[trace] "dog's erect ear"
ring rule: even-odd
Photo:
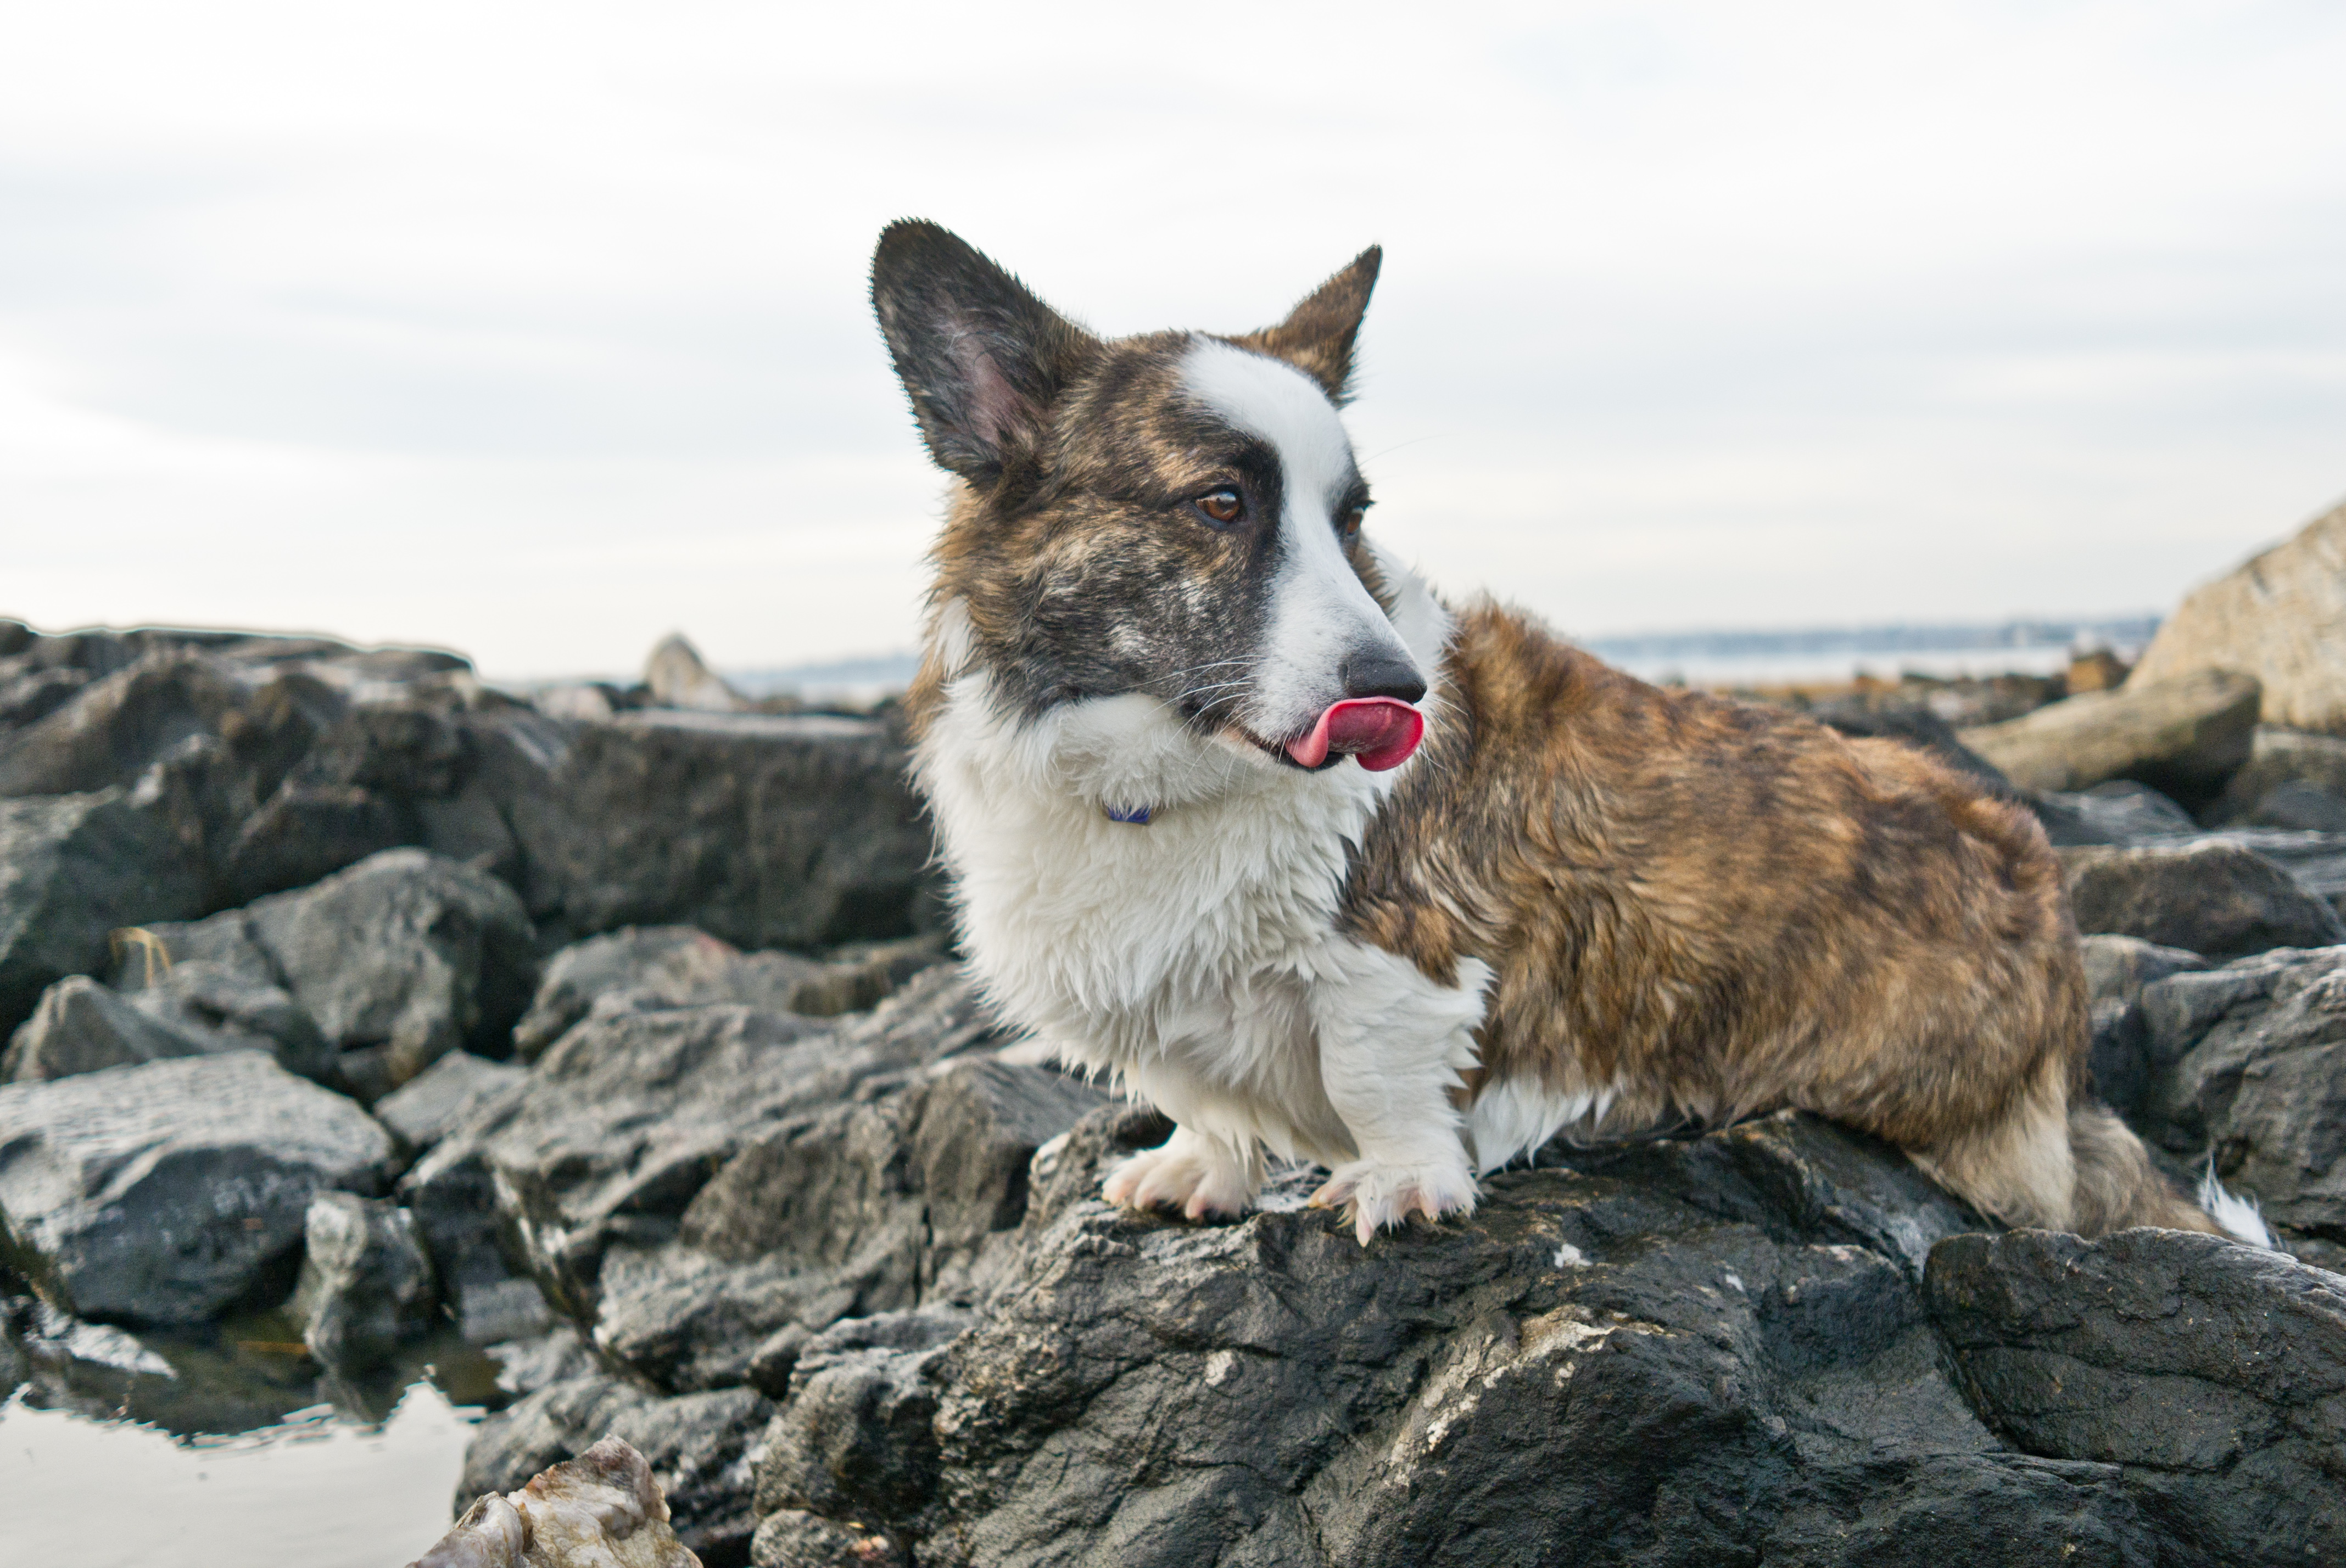
[[[1095,339],[1049,309],[1005,271],[950,231],[924,220],[899,220],[882,230],[872,260],[872,299],[882,331],[931,454],[941,466],[973,482],[989,482],[1041,434],[1060,390],[1098,346]]]
[[[1284,360],[1312,377],[1339,405],[1348,401],[1355,340],[1381,267],[1382,247],[1372,246],[1299,303],[1283,322],[1233,340],[1240,345]]]

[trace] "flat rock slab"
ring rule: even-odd
[[[1933,1252],[1925,1294],[1974,1406],[2007,1440],[2033,1454],[2119,1466],[2122,1490],[2166,1545],[2159,1560],[2274,1564],[2346,1561],[2346,1491],[2340,1486],[2341,1454],[2346,1451],[2346,1278],[2208,1235],[2139,1229],[2092,1240],[2043,1231],[1953,1237]]]
[[[2077,792],[2109,780],[2130,779],[2190,805],[2212,799],[2250,755],[2260,690],[2254,677],[2212,669],[2156,682],[2138,675],[2118,691],[2076,696],[2004,723],[1961,731],[1961,740],[2024,789]]]
[[[259,1052],[234,1053],[151,1063],[0,1089],[0,1214],[12,1262],[56,1306],[77,1315],[161,1325],[199,1323],[236,1302],[297,1250],[311,1197],[324,1189],[379,1193],[393,1173],[392,1136],[352,1102],[285,1072]]]

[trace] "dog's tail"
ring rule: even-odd
[[[2230,1194],[2218,1179],[2211,1162],[2194,1202],[2178,1190],[2156,1166],[2138,1137],[2106,1105],[2083,1099],[2068,1107],[2068,1131],[2075,1169],[2073,1227],[2080,1235],[2092,1236],[2116,1229],[2147,1226],[2225,1235],[2269,1250],[2275,1245],[2253,1201]]]

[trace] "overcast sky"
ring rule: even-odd
[[[1372,522],[1454,593],[1488,585],[1579,633],[2153,609],[2346,494],[2346,10],[2317,3],[1631,4],[1525,7],[829,5],[0,2],[0,611],[40,623],[250,624],[460,647],[500,675],[627,670],[674,627],[736,667],[907,646],[939,494],[867,316],[864,271],[876,229],[901,214],[944,221],[1098,331],[1259,326],[1372,239],[1387,247],[1352,426],[1382,502]]]

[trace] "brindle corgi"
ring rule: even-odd
[[[999,1007],[1070,1064],[1110,1074],[1178,1124],[1171,1138],[1110,1174],[1110,1200],[1199,1217],[1241,1213],[1260,1194],[1266,1153],[1330,1167],[1314,1203],[1346,1206],[1362,1241],[1405,1217],[1471,1211],[1478,1177],[1562,1134],[1589,1137],[1798,1106],[1884,1137],[1980,1211],[2007,1223],[2095,1232],[2137,1224],[2222,1230],[2164,1181],[2132,1133],[2086,1094],[2087,995],[2056,862],[2035,820],[1912,748],[1842,737],[1800,716],[1638,682],[1488,599],[1449,607],[1362,530],[1372,496],[1340,415],[1381,252],[1368,249],[1272,327],[1237,337],[1175,331],[1107,341],[1069,321],[948,230],[908,220],[882,232],[872,272],[877,317],[930,453],[954,476],[912,709],[917,779],[936,817],[969,962]],[[2247,1206],[2217,1196],[2232,1234],[2266,1242]]]

